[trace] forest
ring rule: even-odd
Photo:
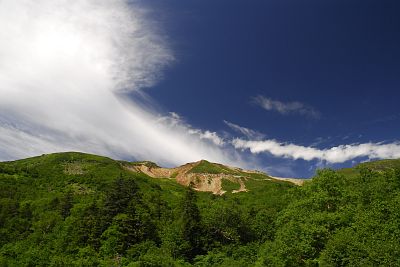
[[[94,155],[70,152],[45,155],[17,161],[0,163],[0,266],[342,266],[400,266],[400,160],[388,160],[362,164],[354,168],[334,171],[329,169],[319,170],[313,178],[302,186],[297,186],[287,182],[270,180],[259,182],[248,182],[249,191],[235,194],[228,192],[220,196],[183,186],[170,179],[152,178],[143,173],[130,171],[124,168],[124,162]]]

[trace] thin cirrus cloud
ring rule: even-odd
[[[249,139],[254,139],[259,140],[265,137],[265,134],[263,134],[257,131],[241,126],[225,120],[223,122],[233,130],[238,133],[248,138]]]
[[[193,128],[175,117],[160,115],[150,106],[126,96],[131,91],[139,92],[157,82],[163,69],[175,59],[153,24],[146,20],[146,10],[129,0],[82,0],[78,1],[56,0],[2,0],[0,4],[0,86],[0,161],[59,151],[80,151],[100,154],[120,158],[131,158],[153,160],[162,165],[175,165],[201,159],[205,159],[244,167],[248,166],[233,149],[222,149],[223,140],[214,133]]]
[[[310,118],[317,119],[321,118],[321,113],[314,108],[303,103],[297,101],[293,102],[283,102],[260,95],[252,98],[253,102],[264,109],[268,111],[274,111],[279,113],[283,115],[296,114],[302,115]]]
[[[373,142],[358,144],[341,145],[325,149],[320,149],[312,147],[307,147],[289,143],[284,143],[273,140],[264,140],[260,141],[237,139],[235,139],[231,142],[236,149],[246,150],[247,148],[252,154],[268,153],[276,157],[286,158],[295,160],[302,159],[307,161],[316,160],[324,161],[328,163],[341,163],[361,157],[366,157],[369,159],[391,159],[400,158],[400,142],[390,143],[373,143]]]

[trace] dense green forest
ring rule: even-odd
[[[235,194],[227,192],[221,196],[196,191],[178,184],[172,179],[151,178],[143,173],[126,170],[123,162],[103,157],[79,153],[59,153],[11,162],[0,163],[0,266],[400,266],[400,162],[395,160],[363,164],[356,168],[337,171],[321,169],[312,180],[299,187],[289,183],[270,180],[248,181],[246,186],[250,191]],[[195,171],[207,172],[206,164]],[[216,173],[220,170],[214,167],[210,172]]]

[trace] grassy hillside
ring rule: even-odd
[[[250,194],[229,194],[221,197],[206,193],[192,191],[170,179],[152,178],[140,172],[132,172],[123,167],[126,163],[99,156],[79,153],[59,153],[10,162],[0,162],[0,266],[116,266],[120,264],[124,266],[179,266],[204,261],[197,257],[213,251],[235,251],[237,246],[250,247],[264,239],[260,231],[268,231],[268,236],[272,236],[273,232],[269,226],[258,225],[262,222],[252,222],[251,218],[258,215],[273,218],[289,202],[285,194],[294,187],[287,183],[264,182],[259,184],[259,188]],[[253,258],[254,250],[240,252]],[[144,162],[150,167],[159,167],[149,162]],[[231,262],[240,261],[232,258]],[[193,194],[189,201],[186,199]],[[192,214],[193,210],[199,214]]]
[[[389,159],[385,160],[380,160],[362,163],[352,168],[347,168],[339,170],[338,171],[343,174],[346,175],[354,177],[360,174],[360,170],[367,169],[373,170],[376,171],[383,171],[388,170],[399,169],[400,167],[400,159]]]
[[[214,163],[211,163],[205,160],[202,160],[194,167],[190,170],[190,173],[200,173],[219,174],[239,174],[240,172],[233,170],[223,165]]]
[[[174,178],[151,178],[142,172],[129,170],[126,166],[147,164],[149,168],[160,168],[151,162],[127,163],[98,156],[79,153],[59,153],[11,162],[0,163],[0,266],[400,266],[400,173],[398,161],[384,161],[362,164],[356,168],[338,171],[324,170],[300,187],[282,181],[268,180],[267,176],[257,173],[247,173],[249,177],[243,178],[249,191],[235,194],[228,192],[220,196],[205,192],[198,192],[178,184]],[[204,161],[197,165],[197,173],[234,171],[236,175],[242,171]],[[238,190],[238,184],[223,179],[223,186],[232,190]]]
[[[125,162],[120,162],[126,169],[144,174],[154,178],[170,178],[185,186],[191,185],[194,190],[205,192],[212,192],[213,194],[220,195],[227,193],[234,193],[247,192],[251,189],[247,186],[259,182],[257,188],[264,187],[264,185],[277,184],[286,184],[291,182],[273,179],[265,173],[243,170],[239,168],[231,167],[216,163],[212,163],[202,159],[201,161],[190,163],[174,168],[163,168],[158,166],[154,163],[146,161],[142,162],[135,162],[131,163]]]

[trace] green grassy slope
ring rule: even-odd
[[[221,196],[191,190],[178,184],[174,179],[152,178],[143,173],[125,169],[126,163],[104,157],[79,153],[59,153],[10,162],[0,162],[0,266],[400,266],[400,160],[387,160],[362,164],[358,168],[335,171],[322,170],[310,181],[299,187],[286,182],[268,180],[267,176],[257,173],[246,173],[217,164],[202,161],[197,171],[220,173],[232,170],[238,176],[246,174],[244,178],[248,193],[227,193]],[[226,188],[237,189],[237,183],[227,183]]]
[[[400,167],[400,159],[389,159],[385,160],[380,160],[362,163],[352,168],[346,168],[338,170],[338,172],[342,173],[342,174],[354,177],[358,175],[359,175],[361,169],[368,169],[376,171],[383,171],[393,169],[399,169]]]
[[[255,190],[256,194],[261,194],[264,187],[268,187],[267,188],[276,186],[289,187],[293,185],[290,182],[274,180],[270,182],[271,178],[267,174],[254,172],[249,172],[242,170],[238,168],[232,168],[222,165],[223,164],[212,163],[205,160],[202,160],[188,172],[190,173],[209,174],[221,174],[231,176],[231,179],[222,179],[222,189],[228,193],[230,193],[234,190],[238,190],[240,187],[240,180],[244,184],[246,189],[251,191]]]
[[[233,170],[223,165],[209,162],[205,160],[201,160],[203,161],[200,161],[198,165],[197,165],[190,170],[190,173],[200,173],[219,174],[232,174],[232,175],[236,174],[240,174],[240,172],[235,170]]]
[[[46,155],[17,161],[0,163],[0,266],[111,266],[120,264],[126,266],[135,262],[141,266],[139,262],[165,262],[165,266],[180,266],[194,262],[195,255],[204,255],[215,250],[232,250],[236,246],[247,246],[264,239],[258,229],[268,232],[268,236],[273,236],[273,230],[259,222],[252,222],[250,218],[258,214],[272,218],[288,203],[286,193],[294,187],[287,183],[259,182],[255,181],[248,184],[252,189],[252,193],[230,194],[222,196],[215,196],[209,193],[198,192],[194,193],[197,199],[193,204],[197,207],[202,219],[196,223],[198,231],[202,237],[198,247],[182,232],[187,226],[185,211],[185,197],[188,193],[188,189],[171,179],[154,179],[142,173],[129,171],[122,167],[127,163],[100,156],[72,152]],[[205,161],[196,171],[227,172],[233,171],[220,165],[209,164]],[[251,257],[251,250],[243,253]],[[232,259],[233,263],[239,259]]]

